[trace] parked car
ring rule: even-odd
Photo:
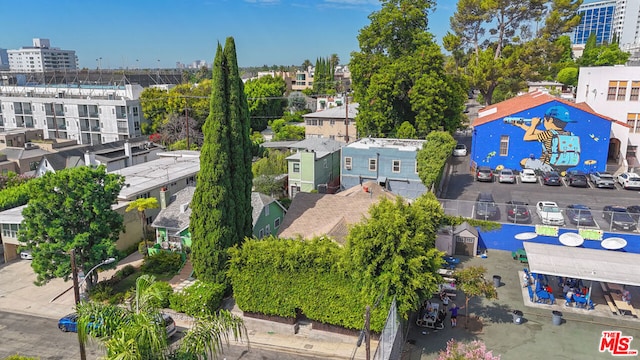
[[[590,174],[590,179],[593,184],[598,188],[614,188],[615,186],[614,179],[612,175],[608,173],[604,172],[595,172]]]
[[[626,208],[627,211],[637,223],[640,221],[640,205],[634,205]]]
[[[499,209],[494,200],[492,194],[488,193],[480,193],[477,198],[475,206],[475,215],[477,219],[487,220],[499,218]]]
[[[542,177],[542,181],[544,185],[561,186],[562,184],[560,176],[557,172],[553,171],[549,171],[547,172],[543,172]]]
[[[639,175],[635,173],[625,172],[626,173],[619,174],[617,178],[618,183],[625,189],[640,189],[640,175]]]
[[[537,176],[534,170],[533,169],[525,168],[520,173],[520,179],[521,183],[536,183],[537,181]]]
[[[547,201],[539,201],[536,206],[536,211],[541,220],[543,225],[557,225],[561,226],[564,225],[564,218],[560,209],[555,202]]]
[[[612,205],[608,205],[603,208],[603,218],[607,221],[611,228],[615,228],[615,229],[631,231],[635,230],[637,223],[633,218],[627,211],[625,207]]]
[[[58,323],[58,327],[61,331],[66,332],[77,332],[77,323],[78,317],[77,313],[71,313],[59,319]],[[162,319],[161,320],[165,327],[166,333],[168,338],[172,337],[177,331],[174,319],[169,315],[165,313],[161,313]],[[93,326],[99,326],[98,324]]]
[[[586,174],[582,172],[578,171],[573,171],[568,173],[566,178],[568,186],[579,187],[588,187],[588,182]]]
[[[24,260],[33,260],[32,254],[31,252],[27,250],[24,250],[20,252],[20,258]]]
[[[461,156],[463,157],[467,155],[467,150],[466,145],[458,143],[455,147],[453,151],[453,156]]]
[[[527,206],[528,204],[522,201],[517,201],[511,200],[506,203],[506,207],[507,219],[515,223],[531,223],[531,215],[529,210]]]
[[[570,222],[579,226],[594,226],[595,222],[592,214],[589,207],[581,204],[572,204],[567,206],[566,211],[566,215]]]
[[[492,170],[488,167],[484,166],[480,166],[477,170],[476,175],[476,180],[478,181],[482,181],[493,182],[493,174]]]
[[[516,177],[512,169],[504,169],[499,172],[498,178],[498,182],[501,183],[515,183],[516,181]]]

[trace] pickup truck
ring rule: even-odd
[[[590,179],[594,186],[598,188],[606,187],[607,188],[614,188],[615,186],[615,182],[613,177],[611,174],[603,172],[595,172],[590,174]]]

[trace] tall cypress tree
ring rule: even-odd
[[[192,261],[195,273],[201,280],[225,282],[224,270],[226,265],[228,248],[241,243],[245,236],[249,236],[252,232],[251,209],[251,143],[249,139],[249,126],[248,107],[237,65],[234,39],[230,37],[226,41],[224,49],[218,44],[213,66],[210,113],[203,127],[204,141],[200,156],[200,169],[195,193],[191,204],[192,210],[190,228],[193,241]]]

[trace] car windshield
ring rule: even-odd
[[[534,175],[535,173],[531,170],[523,170],[523,175]]]
[[[601,174],[598,176],[602,179],[613,179],[612,175],[608,174]]]
[[[503,175],[513,175],[513,172],[510,170],[504,170],[500,173]]]
[[[459,145],[456,145],[456,149],[465,149],[465,145],[461,144],[457,144]]]
[[[552,213],[558,213],[559,211],[559,209],[555,207],[551,206],[543,206],[543,209],[541,209],[545,212]]]
[[[479,169],[479,172],[482,173],[490,173],[490,170],[488,169]]]

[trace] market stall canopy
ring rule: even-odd
[[[590,280],[602,282],[640,286],[640,254],[623,252],[544,244],[528,242],[524,242],[524,247],[526,251],[530,272],[535,273]]]

